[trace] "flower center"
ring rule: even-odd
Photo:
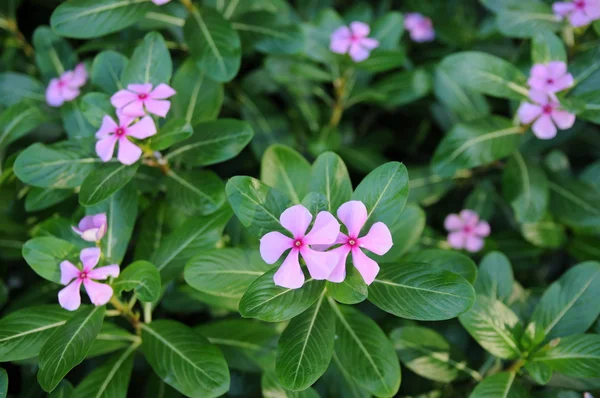
[[[145,100],[148,96],[148,94],[142,93],[143,94],[138,94],[138,98],[141,100]]]
[[[296,239],[294,242],[294,246],[297,248],[299,248],[303,246],[303,241],[300,239]]]
[[[355,43],[359,41],[360,41],[361,38],[358,36],[354,34],[352,34],[350,38],[351,42]]]
[[[122,127],[118,127],[115,132],[115,134],[119,137],[123,136],[124,134],[125,136],[125,129]]]
[[[85,280],[88,279],[88,275],[87,272],[83,271],[81,271],[79,277],[81,280]]]
[[[547,80],[547,84],[551,85],[554,84],[554,80],[552,78],[548,78]]]
[[[543,106],[542,110],[544,114],[551,114],[553,110],[553,109],[552,105],[548,104]]]
[[[574,3],[576,8],[580,9],[584,9],[586,5],[586,2],[583,0],[575,0]]]
[[[59,80],[58,85],[59,87],[63,87],[67,84],[62,80]]]
[[[473,227],[468,225],[463,228],[464,233],[469,234],[472,232],[473,232]]]

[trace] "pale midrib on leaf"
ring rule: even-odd
[[[281,170],[281,175],[287,188],[289,192],[292,196],[293,203],[300,204],[300,200],[294,188],[294,186],[280,158],[275,154],[274,160],[275,166]]]
[[[326,188],[326,196],[328,203],[328,209],[330,212],[332,211],[331,196],[330,178],[329,173],[329,164],[330,163],[326,162],[325,167]]]
[[[202,73],[194,86],[188,107],[186,111],[185,119],[188,124],[190,124],[193,116],[194,111],[197,101],[199,92],[204,80],[204,74]]]
[[[362,398],[363,396],[364,395],[360,391],[356,391],[356,388],[358,385],[347,371],[342,364],[334,351],[333,354],[332,359],[335,363],[337,365],[338,369],[343,376],[347,381],[349,385],[351,388],[353,395],[358,398]]]
[[[593,207],[588,203],[582,200],[578,197],[554,183],[550,181],[550,188],[562,196],[571,201],[575,203],[588,211],[596,214],[600,214],[600,210]]]
[[[115,363],[113,367],[110,370],[105,379],[102,383],[95,397],[98,398],[102,397],[108,386],[108,385],[115,375],[123,363],[134,350],[138,347],[140,343],[134,343],[126,350],[124,352]]]
[[[124,7],[135,4],[147,2],[151,0],[125,0],[120,2],[105,5],[101,5],[95,8],[88,8],[81,12],[77,13],[71,15],[67,18],[62,19],[54,25],[55,28],[69,21],[83,17],[88,15],[97,14],[117,8]]]
[[[523,188],[525,195],[525,199],[526,209],[525,213],[527,213],[527,209],[531,208],[533,203],[531,199],[532,197],[530,187],[530,177],[528,172],[527,167],[523,158],[519,152],[515,152],[514,156],[522,176],[522,182]]]
[[[89,196],[90,198],[94,198],[99,189],[101,189],[104,184],[108,181],[116,174],[127,167],[126,165],[122,165],[118,167],[113,171],[106,176],[103,180],[98,183],[92,192]]]
[[[102,160],[98,158],[84,158],[82,159],[76,159],[60,160],[49,162],[43,163],[27,164],[22,167],[25,169],[34,168],[38,169],[43,167],[60,165],[62,164],[66,164],[89,163],[98,163]]]
[[[9,135],[15,126],[28,116],[33,113],[33,114],[37,112],[37,109],[33,108],[30,108],[15,118],[7,125],[2,134],[0,137],[0,146],[1,146],[6,137]]]
[[[232,27],[236,30],[248,31],[251,32],[260,33],[282,39],[287,40],[293,40],[293,37],[284,33],[271,29],[261,26],[250,25],[242,23],[237,22],[233,22]]]
[[[207,42],[213,53],[222,72],[222,73],[227,74],[227,69],[222,56],[219,51],[207,27],[198,10],[194,7],[192,11],[192,14],[198,25]]]
[[[247,194],[239,189],[240,188],[235,187],[235,188],[241,195],[245,197],[260,208],[262,209],[268,214],[279,224],[280,222],[278,218],[273,214],[269,211],[268,211],[266,207],[252,198],[252,197]]]
[[[155,41],[153,38],[150,42],[149,46],[148,53],[146,60],[145,70],[144,77],[144,83],[149,83],[150,81],[150,70],[153,63],[152,60],[152,54],[154,49]]]
[[[448,164],[452,162],[459,156],[467,150],[472,146],[479,143],[498,138],[515,134],[521,134],[521,127],[512,127],[507,129],[495,131],[491,133],[487,133],[470,139],[463,143],[460,147],[453,151],[450,155],[444,162]]]
[[[3,343],[7,341],[25,336],[31,334],[40,332],[57,327],[64,325],[67,321],[61,321],[51,324],[47,325],[34,329],[33,329],[3,338],[0,339],[0,343]]]
[[[225,274],[246,275],[254,275],[259,276],[264,274],[265,273],[260,271],[238,270],[212,270],[208,271],[195,271],[193,272],[194,276],[197,275],[216,275]]]
[[[517,373],[511,372],[509,374],[510,376],[507,384],[502,394],[502,397],[500,398],[507,398],[510,391],[510,389],[514,381],[516,374]]]
[[[412,286],[402,284],[390,281],[377,279],[374,279],[374,282],[380,283],[386,285],[394,286],[402,288],[410,289],[420,291],[424,291],[429,292],[435,294],[445,295],[463,299],[467,299],[470,297],[462,296],[446,292],[439,291],[428,289]]]
[[[557,356],[532,358],[533,361],[544,362],[560,360],[569,359],[589,359],[600,360],[600,355],[595,355],[575,354],[566,354],[568,355]]]
[[[160,13],[152,12],[147,12],[145,16],[145,18],[159,21],[163,22],[168,23],[175,26],[182,27],[185,25],[185,19],[176,17],[174,16]]]
[[[273,296],[266,300],[261,302],[255,306],[250,308],[246,312],[252,311],[257,308],[262,306],[271,301],[284,294],[286,294],[291,291],[296,290],[294,289],[289,288]],[[304,286],[310,282],[311,282],[315,279],[310,278],[305,282]]]
[[[506,87],[511,90],[516,92],[526,97],[528,97],[529,94],[527,89],[514,83],[515,82],[508,81],[501,77],[485,71],[479,70],[474,70],[473,73],[478,73],[489,79]]]
[[[509,335],[506,334],[504,330],[500,328],[491,320],[489,316],[481,316],[480,318],[483,322],[494,330],[510,347],[515,354],[519,354],[520,350],[516,343],[511,339]]]
[[[243,348],[255,351],[259,351],[265,348],[259,345],[250,343],[243,341],[234,340],[214,337],[207,337],[210,343],[221,345]]]
[[[186,152],[192,149],[216,143],[233,139],[248,135],[244,132],[242,133],[234,134],[202,141],[191,144],[185,145],[176,149],[165,156],[165,159],[169,159],[183,152]]]
[[[318,302],[317,302],[315,310],[306,333],[306,337],[303,342],[302,348],[299,356],[297,360],[297,365],[294,374],[292,385],[296,386],[296,381],[299,374],[300,367],[301,367],[307,345],[311,334],[314,327],[315,322],[324,299],[326,291],[326,289],[324,289]]]
[[[399,171],[400,170],[395,170],[392,176],[390,176],[387,183],[377,199],[377,200],[367,215],[367,220],[366,218],[365,224],[367,223],[373,213],[377,208],[379,204],[379,203],[387,191],[392,181],[396,175]]]
[[[224,18],[228,19],[230,18],[237,7],[239,3],[240,0],[231,0],[231,1],[228,6],[223,15],[225,17]]]
[[[180,177],[175,173],[171,170],[167,173],[167,177],[168,176],[183,186],[200,196],[203,197],[211,203],[213,204],[217,203],[211,197],[206,194],[195,187],[186,180]]]

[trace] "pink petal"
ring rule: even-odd
[[[118,157],[117,158],[122,164],[129,165],[133,164],[140,158],[142,154],[142,150],[137,146],[130,141],[125,137],[119,139]]]
[[[64,103],[64,99],[61,93],[59,85],[59,80],[55,78],[50,81],[50,82],[46,90],[46,101],[49,106],[55,107],[59,107]]]
[[[572,75],[573,74],[568,73],[556,79],[554,84],[555,88],[556,93],[557,92],[561,91],[570,87],[574,84],[574,79]]]
[[[137,117],[138,116],[134,116],[128,115],[122,112],[117,111],[117,115],[119,122],[119,127],[125,128],[127,130],[126,128],[132,124],[133,122]]]
[[[161,82],[155,89],[151,91],[149,97],[152,99],[165,99],[170,97],[176,94],[176,92],[173,88],[166,84],[162,83]]]
[[[575,121],[576,117],[575,115],[566,111],[562,110],[553,110],[551,114],[552,119],[560,129],[564,130],[572,127]]]
[[[360,37],[364,37],[368,36],[370,32],[370,28],[368,24],[362,22],[356,21],[351,23],[350,24],[350,29],[353,35]]]
[[[97,236],[97,240],[101,240],[104,235],[105,235],[107,228],[107,218],[106,213],[101,213],[94,216],[93,217],[93,222],[95,226],[99,228],[98,234]]]
[[[148,94],[151,92],[153,85],[150,83],[145,83],[143,84],[129,84],[127,87],[128,90],[138,94]]]
[[[427,42],[431,41],[435,39],[435,31],[431,28],[422,27],[418,27],[410,31],[410,36],[413,41],[418,42]]]
[[[286,250],[290,249],[294,245],[294,240],[276,231],[266,233],[260,240],[260,253],[263,260],[268,264],[272,264],[276,262]]]
[[[111,135],[102,139],[97,142],[95,147],[97,155],[101,158],[101,160],[105,162],[109,161],[112,157],[114,152],[115,145],[117,141],[116,135]]]
[[[66,285],[74,279],[78,278],[81,271],[74,265],[70,261],[65,260],[60,263],[61,275],[60,284]]]
[[[148,112],[156,115],[162,117],[166,116],[171,106],[171,101],[165,100],[147,99],[144,103],[145,107]]]
[[[360,41],[360,45],[365,48],[371,50],[372,50],[378,47],[379,45],[379,41],[375,39],[371,38],[364,38]]]
[[[78,225],[78,229],[81,231],[84,231],[95,227],[94,220],[94,216],[92,215],[87,215],[89,216],[84,216],[80,221]]]
[[[577,9],[568,16],[570,24],[574,27],[580,27],[585,26],[591,23],[593,21],[592,20],[586,13],[582,11]]]
[[[534,64],[530,71],[530,76],[541,80],[546,80],[548,76],[548,68],[546,65],[542,64]]]
[[[328,281],[336,283],[340,283],[344,281],[346,276],[346,265],[347,257],[351,250],[350,245],[343,245],[331,251],[338,255],[338,260],[336,266],[327,278]]]
[[[110,116],[106,115],[103,118],[102,123],[99,130],[95,133],[96,138],[100,139],[104,138],[108,135],[114,133],[119,126],[117,124]]]
[[[333,32],[330,36],[331,40],[338,39],[342,39],[349,40],[352,34],[350,30],[347,26],[341,26]]]
[[[324,211],[320,211],[317,216],[314,224],[310,232],[305,236],[303,241],[307,245],[318,244],[322,245],[333,244],[340,233],[340,224],[331,213]]]
[[[450,214],[445,218],[444,225],[445,229],[449,231],[459,230],[463,228],[464,227],[464,223],[462,219],[456,214]]]
[[[280,286],[291,289],[295,289],[299,288],[303,285],[305,278],[299,263],[299,250],[295,248],[290,251],[290,252],[274,276],[274,284]]]
[[[64,86],[62,89],[62,95],[65,101],[71,101],[78,97],[80,93],[79,89],[75,88],[72,88],[68,86]]]
[[[404,25],[407,30],[411,30],[416,28],[423,20],[424,18],[421,14],[417,13],[408,13],[404,15]]]
[[[363,278],[366,284],[369,285],[373,282],[378,273],[380,268],[376,262],[368,257],[360,250],[360,249],[356,248],[352,250],[352,255],[353,263]]]
[[[171,1],[172,0],[152,0],[153,3],[160,6],[161,5],[163,5]]]
[[[122,114],[131,117],[142,117],[146,115],[146,113],[143,107],[144,103],[143,101],[136,98],[136,99],[127,105],[122,108],[121,109]]]
[[[383,255],[389,251],[393,245],[391,233],[388,227],[382,222],[376,222],[365,236],[359,239],[359,246],[368,250],[378,255]]]
[[[351,44],[351,42],[349,38],[332,38],[330,44],[330,50],[335,53],[339,54],[343,54],[347,53]]]
[[[90,279],[86,279],[84,282],[84,286],[89,297],[91,301],[95,306],[99,306],[107,304],[114,293],[112,287],[106,284],[95,282]]]
[[[99,240],[98,237],[100,231],[99,228],[89,228],[91,229],[87,229],[81,233],[81,238],[86,241],[91,242],[95,242]]]
[[[140,121],[129,127],[128,127],[126,135],[131,136],[138,139],[144,139],[154,135],[157,133],[156,126],[151,116],[144,116]]]
[[[356,62],[361,62],[365,60],[369,57],[370,53],[367,49],[363,48],[359,43],[353,43],[355,44],[351,44],[349,52],[350,57]]]
[[[600,1],[596,0],[590,0],[586,1],[586,6],[585,10],[587,14],[591,19],[595,20],[600,19]]]
[[[549,76],[555,79],[560,77],[566,74],[567,72],[567,66],[565,62],[561,61],[550,61],[547,66]]]
[[[85,64],[81,63],[76,66],[76,67],[68,84],[73,87],[78,88],[84,86],[88,78],[88,74],[85,67]]]
[[[349,236],[356,239],[359,235],[361,230],[368,218],[366,206],[360,201],[350,201],[343,204],[338,208],[337,213],[338,217],[346,227]]]
[[[282,213],[280,217],[280,221],[282,225],[286,230],[290,231],[295,239],[303,238],[310,223],[312,219],[312,215],[304,206],[300,205],[296,205],[287,209]]]
[[[77,279],[71,283],[67,286],[58,292],[59,305],[65,309],[71,311],[78,309],[81,303],[80,291],[81,281],[80,279]]]
[[[538,118],[536,122],[532,126],[532,131],[538,138],[543,139],[550,139],[556,136],[557,129],[552,121],[550,115],[544,114]]]
[[[303,246],[300,250],[302,256],[305,261],[310,274],[313,279],[320,280],[326,279],[331,273],[336,266],[338,261],[338,255],[334,252],[319,252],[311,249],[307,246]]]
[[[119,276],[120,271],[118,265],[115,264],[106,266],[96,268],[92,270],[88,273],[89,278],[96,280],[104,280],[111,276],[115,278]]]
[[[467,251],[472,252],[476,252],[480,251],[483,247],[484,245],[484,241],[480,237],[474,236],[468,236],[466,240],[465,247]]]
[[[529,78],[527,82],[532,89],[538,91],[546,91],[548,88],[547,78],[542,78],[534,76],[533,76]]]
[[[529,124],[533,122],[537,118],[541,115],[542,111],[542,107],[532,104],[525,102],[523,102],[518,109],[517,112],[519,119],[522,124]]]
[[[465,209],[460,212],[460,216],[463,221],[465,225],[474,226],[476,225],[479,220],[479,216],[477,212],[467,209]]]
[[[92,247],[94,248],[87,248],[83,249],[80,253],[80,259],[83,265],[83,271],[88,272],[94,268],[98,264],[101,254],[100,248]]]
[[[318,251],[325,251],[327,250],[334,245],[340,244],[344,244],[348,241],[349,237],[343,233],[340,232],[337,237],[335,241],[331,244],[311,244],[311,248]]]
[[[466,238],[464,232],[462,231],[457,231],[449,234],[447,239],[448,243],[452,248],[456,249],[460,249],[464,248]]]
[[[130,91],[126,90],[120,90],[111,97],[111,104],[116,108],[121,108],[132,102],[137,100],[138,96]]]
[[[553,12],[558,15],[563,17],[568,15],[570,13],[575,10],[575,4],[572,2],[554,2],[552,6]]]
[[[485,221],[480,221],[476,226],[473,231],[477,236],[482,237],[486,237],[490,235],[491,229],[489,223]]]

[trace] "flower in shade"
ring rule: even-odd
[[[407,13],[404,17],[404,26],[409,32],[411,39],[416,42],[427,42],[435,40],[435,31],[433,27],[433,24],[430,18],[426,17],[419,13]]]
[[[46,100],[48,105],[54,107],[59,107],[65,102],[71,101],[78,97],[80,93],[80,89],[86,82],[88,78],[87,72],[83,63],[79,63],[73,71],[66,71],[58,78],[52,78],[46,90]]]
[[[80,288],[82,283],[92,303],[97,306],[106,304],[112,296],[113,292],[112,287],[106,284],[96,282],[93,280],[106,280],[109,276],[118,277],[119,273],[119,266],[115,264],[97,268],[95,268],[99,261],[101,252],[99,248],[85,248],[80,253],[80,259],[83,267],[80,269],[68,261],[62,261],[60,265],[61,273],[60,283],[67,286],[58,292],[59,303],[62,307],[70,311],[76,310],[81,305]]]
[[[366,249],[378,255],[383,255],[389,251],[393,245],[391,233],[387,226],[382,222],[377,222],[373,224],[366,235],[359,237],[360,231],[364,226],[368,218],[367,210],[364,204],[360,201],[350,201],[343,204],[338,208],[337,215],[338,217],[346,227],[348,235],[340,232],[334,244],[342,244],[331,252],[338,254],[339,258],[335,268],[326,280],[338,283],[344,281],[346,274],[346,262],[348,254],[352,252],[352,261],[367,285],[370,285],[374,280],[380,269],[377,262],[368,257],[361,249]]]
[[[95,135],[99,140],[96,144],[96,153],[105,163],[112,158],[117,140],[119,144],[117,159],[125,165],[130,165],[136,162],[140,158],[142,151],[139,147],[130,141],[128,137],[133,137],[139,139],[144,139],[156,134],[156,127],[153,120],[150,116],[146,116],[132,125],[134,118],[121,114],[119,117],[118,125],[110,116],[105,115],[101,126]]]
[[[587,25],[596,20],[600,19],[600,0],[576,0],[569,2],[555,2],[553,5],[553,13],[560,19],[567,17],[570,23],[574,27],[579,27]]]
[[[490,234],[490,226],[486,221],[480,220],[479,215],[474,211],[465,209],[458,214],[451,214],[446,217],[444,224],[445,228],[450,232],[448,236],[448,242],[450,246],[456,249],[465,249],[470,252],[477,252],[483,248],[484,244],[484,238]]]
[[[107,230],[107,217],[105,213],[101,213],[94,215],[89,215],[82,218],[77,227],[72,227],[73,230],[85,240],[91,242],[101,241]]]
[[[557,127],[562,130],[572,127],[575,121],[575,115],[562,109],[560,103],[543,93],[531,90],[530,97],[534,103],[530,103],[526,102],[522,103],[517,112],[521,123],[526,124],[533,123],[532,128],[533,133],[540,139],[550,139],[556,136],[557,131]]]
[[[274,281],[276,285],[292,289],[300,288],[303,284],[305,279],[299,261],[300,254],[305,262],[312,278],[319,280],[326,279],[336,265],[338,257],[336,253],[316,251],[310,248],[310,245],[330,245],[334,243],[340,231],[340,225],[331,213],[324,211],[317,214],[314,224],[310,232],[306,232],[313,218],[310,212],[302,205],[295,205],[285,210],[280,217],[280,224],[292,234],[292,238],[276,231],[265,234],[260,241],[260,252],[264,261],[269,264],[275,263],[286,250],[291,250],[274,276]]]
[[[375,39],[367,37],[371,31],[369,25],[356,21],[351,23],[349,27],[345,26],[340,27],[333,32],[330,38],[330,50],[335,53],[342,54],[348,53],[355,62],[360,62],[366,60],[369,56],[371,51],[379,46],[379,41]]]
[[[175,94],[175,90],[166,84],[161,83],[154,90],[152,84],[148,83],[144,84],[129,84],[126,89],[120,90],[111,97],[111,104],[125,115],[135,117],[143,117],[147,112],[162,117],[166,117],[171,105],[170,101],[166,100]]]
[[[553,99],[557,98],[553,95],[572,86],[574,82],[573,76],[567,72],[567,64],[561,61],[552,61],[547,64],[535,64],[530,71],[530,76],[528,83],[533,90],[550,95]]]
[[[153,3],[160,6],[161,5],[163,5],[171,1],[172,0],[152,0]]]

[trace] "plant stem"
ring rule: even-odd
[[[194,10],[194,6],[191,0],[181,0],[181,3],[189,10],[187,11],[192,11]]]
[[[120,301],[116,296],[111,296],[110,302],[121,314],[123,316],[130,322],[135,329],[139,335],[140,329],[139,314],[133,313],[130,308]]]
[[[144,303],[143,305],[144,323],[151,323],[152,321],[152,303]]]
[[[14,35],[21,48],[22,48],[26,56],[33,58],[34,54],[34,50],[32,46],[28,43],[25,37],[19,29],[16,21],[0,18],[0,26],[8,31]]]
[[[520,359],[516,361],[505,371],[516,373],[525,365],[526,361],[527,360],[521,359]]]

